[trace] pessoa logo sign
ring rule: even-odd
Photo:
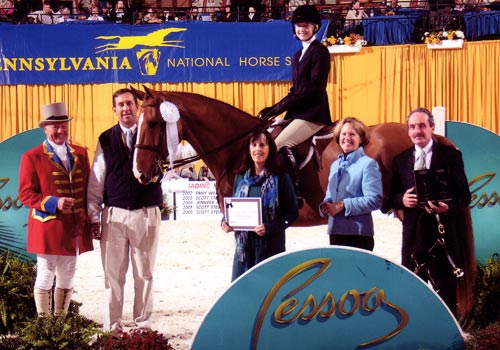
[[[328,247],[281,254],[257,266],[236,280],[208,312],[193,341],[192,350],[225,349],[265,350],[364,349],[416,349],[463,349],[464,341],[458,324],[438,295],[407,269],[369,252],[353,248]]]

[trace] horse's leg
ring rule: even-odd
[[[303,207],[300,211],[299,217],[293,226],[306,226],[317,225],[326,223],[326,219],[319,216],[319,204],[324,200],[325,190],[321,185],[319,169],[317,164],[314,160],[310,160],[306,165],[299,173],[299,180],[305,202]]]

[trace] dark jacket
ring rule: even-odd
[[[412,270],[415,266],[411,259],[411,254],[415,255],[420,264],[426,262],[430,270],[432,277],[440,290],[439,294],[455,314],[456,312],[456,294],[462,286],[460,284],[464,278],[456,280],[443,248],[435,248],[433,259],[427,252],[433,246],[440,235],[438,231],[438,224],[435,215],[429,214],[421,207],[409,208],[404,206],[402,201],[405,191],[415,185],[413,170],[414,166],[414,146],[397,155],[393,160],[392,175],[391,202],[393,209],[403,209],[402,264]],[[444,236],[446,247],[454,262],[468,274],[472,271],[469,265],[470,258],[468,254],[471,237],[467,220],[468,216],[467,212],[471,197],[465,172],[461,152],[453,147],[447,146],[434,140],[430,169],[446,169],[448,174],[447,181],[452,200],[448,202],[449,212],[439,215],[445,230]],[[427,276],[421,275],[424,280],[428,280]]]
[[[312,122],[322,123],[328,125],[332,123],[330,114],[327,91],[326,90],[330,68],[330,55],[328,49],[322,44],[316,40],[310,44],[310,46],[299,63],[302,49],[296,52],[293,58],[292,65],[292,80],[293,84],[288,95],[283,98],[277,105],[279,112],[288,111],[284,119],[300,119]]]

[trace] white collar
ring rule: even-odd
[[[422,151],[422,150],[427,154],[429,154],[432,149],[433,144],[433,140],[432,137],[430,141],[424,148],[418,147],[420,146],[415,145],[415,149],[418,153],[419,155]]]
[[[136,133],[135,132],[137,128],[137,125],[133,125],[132,127],[128,128],[127,128],[124,126],[120,124],[119,123],[121,130],[122,128],[123,133],[126,133],[129,129],[130,131],[131,129],[132,133]]]
[[[306,41],[302,41],[302,43],[303,51],[307,50],[307,49],[314,40],[316,40],[316,36],[314,33],[313,35],[310,39]]]
[[[61,145],[56,144],[52,141],[47,138],[47,142],[49,143],[56,153],[62,152],[66,152],[67,148],[66,147],[66,142]]]

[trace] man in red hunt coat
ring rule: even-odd
[[[68,118],[65,103],[53,103],[42,106],[43,120],[38,124],[44,130],[47,137],[42,144],[24,153],[21,159],[19,182],[19,197],[23,204],[29,207],[27,251],[37,254],[37,274],[34,289],[34,296],[38,316],[49,315],[54,277],[57,277],[54,295],[54,316],[68,311],[73,289],[77,258],[79,254],[93,249],[92,237],[89,228],[86,191],[90,166],[86,149],[67,142],[69,122],[72,118]]]

